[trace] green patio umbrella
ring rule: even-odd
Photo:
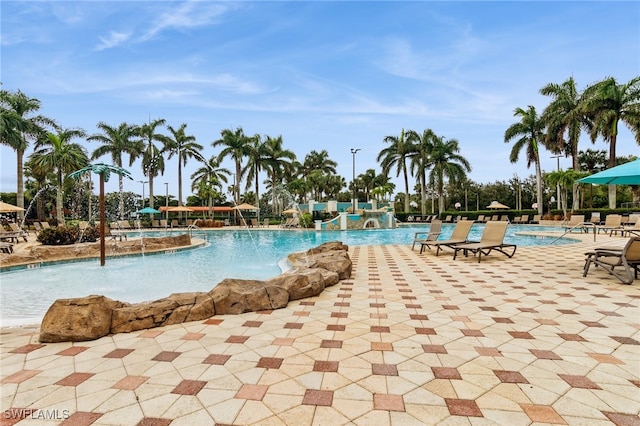
[[[137,211],[137,213],[142,214],[157,214],[161,213],[160,211],[150,207],[146,207],[142,209]]]
[[[608,185],[640,185],[640,159],[634,161],[628,162],[605,170],[578,180],[581,183],[586,183]]]

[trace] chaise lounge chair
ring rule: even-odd
[[[625,284],[631,284],[637,276],[640,265],[640,237],[631,237],[622,250],[611,248],[596,248],[594,251],[586,253],[586,257],[583,272],[583,277],[587,277],[586,276],[592,263],[605,269]],[[619,272],[614,268],[622,267],[623,271]]]
[[[605,223],[602,225],[596,226],[597,233],[599,234],[601,230],[609,233],[610,236],[612,236],[614,232],[618,233],[618,231],[622,232],[624,229],[622,225],[622,216],[618,214],[608,214],[605,218]]]
[[[580,230],[580,232],[587,232],[588,230],[584,227],[585,219],[585,215],[581,215],[573,214],[569,219],[563,222],[562,226],[565,231],[570,233],[574,230]]]
[[[421,244],[420,253],[422,253],[425,246],[429,247],[429,243],[435,242],[441,233],[441,229],[442,223],[440,220],[433,220],[428,231],[415,232],[413,241],[412,250],[414,250],[416,244]]]
[[[499,221],[486,223],[480,242],[476,242],[454,245],[454,255],[453,259],[455,260],[459,251],[463,252],[466,257],[469,252],[478,255],[478,262],[480,262],[482,255],[488,255],[491,251],[495,250],[506,255],[510,259],[515,253],[517,246],[513,244],[506,244],[503,242],[509,222]],[[513,249],[510,253],[505,249]]]
[[[636,236],[640,237],[640,221],[638,221],[632,226],[625,226],[621,232],[623,237],[627,235],[630,236]]]
[[[458,244],[466,243],[470,231],[474,221],[468,220],[462,220],[457,222],[453,230],[451,237],[447,240],[435,241],[425,244],[429,249],[432,246],[436,247],[436,256],[438,256],[440,251],[442,247],[447,247],[452,248]]]

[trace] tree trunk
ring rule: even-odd
[[[57,214],[58,226],[64,226],[65,222],[64,218],[63,195],[62,172],[58,172],[58,187],[56,197],[56,202],[57,206],[56,210]]]
[[[123,183],[123,178],[120,174],[119,177],[119,219],[122,220],[124,219],[124,204]]]
[[[18,207],[24,208],[24,177],[23,164],[24,150],[16,149],[17,163],[17,188],[16,192],[17,198],[16,203]],[[16,212],[19,221],[23,220],[24,214],[24,210]]]

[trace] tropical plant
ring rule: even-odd
[[[164,174],[165,166],[164,161],[163,150],[154,144],[154,142],[162,142],[166,141],[166,136],[156,132],[156,127],[166,125],[166,119],[155,119],[137,127],[137,135],[141,137],[146,146],[142,155],[142,168],[143,172],[148,179],[149,187],[149,207],[154,208],[154,178],[160,174]]]
[[[282,184],[286,178],[290,178],[293,171],[293,167],[296,157],[295,153],[289,150],[283,148],[283,140],[281,135],[275,137],[267,136],[263,145],[264,165],[269,181]],[[273,210],[277,212],[277,204],[272,197],[272,202]],[[256,194],[258,189],[256,185]]]
[[[609,144],[609,168],[616,166],[616,145],[620,122],[624,122],[634,135],[636,142],[640,145],[640,76],[632,78],[627,84],[619,84],[613,76],[586,88],[583,95],[584,99],[584,113],[593,121],[590,131],[591,140],[595,141],[599,135]],[[609,185],[609,208],[616,208],[616,190],[615,185]]]
[[[165,141],[165,151],[168,152],[168,160],[176,156],[178,164],[178,205],[182,207],[182,167],[187,164],[188,158],[194,158],[205,163],[206,161],[199,151],[203,151],[203,146],[197,143],[194,135],[187,135],[185,131],[188,124],[184,123],[177,129],[169,125],[167,128],[171,135],[163,138]]]
[[[471,166],[467,159],[460,155],[459,142],[455,139],[445,140],[442,136],[433,138],[433,144],[430,155],[430,158],[433,169],[429,175],[429,181],[437,189],[439,196],[438,209],[440,215],[445,209],[444,186],[445,177],[451,183],[461,181],[466,179],[466,173],[471,171]]]
[[[410,203],[408,176],[407,161],[415,151],[415,147],[411,141],[406,138],[404,129],[402,129],[399,136],[386,136],[383,141],[390,145],[381,150],[377,157],[377,161],[382,165],[383,174],[388,175],[392,168],[396,167],[396,178],[402,173],[405,188],[404,209],[405,213],[409,211],[409,201]]]
[[[105,155],[109,155],[114,166],[122,169],[123,163],[123,154],[129,155],[129,167],[133,165],[135,161],[144,151],[144,145],[142,141],[135,139],[137,132],[137,127],[133,125],[123,122],[117,127],[111,126],[103,122],[99,122],[96,127],[103,132],[91,135],[86,139],[89,141],[95,141],[103,144],[95,149],[92,154],[91,159],[96,159]],[[124,188],[122,175],[119,175],[119,199],[118,214],[120,219],[124,219]]]
[[[586,174],[572,169],[562,170],[546,173],[545,178],[546,182],[551,186],[556,186],[560,189],[559,194],[560,198],[559,203],[563,211],[564,218],[568,217],[567,213],[568,205],[568,189],[572,187],[578,179],[584,176]]]
[[[581,95],[577,89],[573,77],[571,77],[561,84],[549,83],[540,90],[541,94],[552,97],[553,101],[547,106],[541,115],[541,120],[546,124],[547,148],[556,154],[560,152],[568,152],[572,158],[572,167],[574,171],[579,171],[578,144],[582,129],[586,129],[590,126],[590,122],[583,112],[583,104]],[[579,209],[578,183],[573,184],[573,209]]]
[[[421,214],[426,214],[426,193],[427,181],[426,183],[427,170],[431,165],[431,155],[437,135],[430,129],[426,129],[420,134],[410,129],[407,133],[407,137],[415,149],[411,157],[411,172],[416,174],[419,178],[421,198]]]
[[[585,171],[589,174],[596,173],[606,168],[607,160],[606,150],[594,150],[588,149],[585,151],[580,151],[578,157],[580,168],[581,171]],[[589,198],[589,207],[593,208],[593,185],[589,184],[590,191]]]
[[[0,143],[9,147],[16,151],[17,179],[16,204],[24,209],[24,155],[29,145],[29,141],[34,141],[45,135],[48,129],[56,129],[56,124],[53,120],[41,115],[34,115],[40,108],[41,104],[38,99],[29,97],[20,91],[14,92],[0,89]],[[18,218],[24,213],[19,212]]]
[[[240,127],[234,130],[227,129],[221,130],[221,138],[211,143],[213,147],[223,147],[218,156],[218,160],[221,161],[226,157],[231,157],[235,164],[234,182],[233,189],[234,200],[235,204],[239,204],[240,198],[240,182],[242,175],[242,161],[244,157],[249,155],[251,151],[252,138],[245,135],[243,129]]]
[[[68,129],[60,131],[56,134],[52,133],[48,133],[45,137],[38,140],[35,146],[36,151],[32,154],[33,162],[36,167],[56,174],[57,193],[56,202],[56,215],[59,223],[64,224],[63,186],[63,182],[65,175],[79,168],[86,166],[89,162],[86,149],[79,144],[70,142],[72,139],[85,136],[84,130],[78,129]]]
[[[191,191],[197,192],[200,198],[206,198],[211,218],[213,218],[213,202],[218,194],[216,188],[221,192],[223,187],[221,182],[227,183],[228,177],[231,173],[228,169],[220,167],[220,161],[216,156],[212,156],[204,165],[196,170],[190,177],[192,181]]]
[[[545,140],[544,123],[537,114],[535,107],[530,105],[526,110],[519,108],[515,109],[514,116],[519,117],[521,121],[511,125],[505,132],[504,141],[507,143],[514,139],[517,139],[511,150],[510,157],[510,163],[516,163],[519,159],[520,152],[524,150],[526,153],[527,169],[533,164],[536,172],[536,199],[538,214],[543,215],[542,175],[539,150],[541,142]]]

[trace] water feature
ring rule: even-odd
[[[27,208],[24,212],[23,219],[22,217],[22,221],[20,224],[20,229],[24,229],[24,226],[27,218],[34,205],[38,199],[41,194],[46,191],[52,189],[57,189],[57,186],[46,185],[44,186],[38,190],[30,202]]]
[[[30,270],[1,273],[0,300],[3,305],[0,310],[0,326],[32,323],[39,323],[47,308],[58,298],[78,297],[93,294],[103,294],[114,299],[129,302],[138,302],[165,297],[174,292],[208,291],[225,278],[264,279],[280,274],[283,259],[290,253],[302,251],[326,242],[339,240],[350,246],[385,244],[412,245],[414,231],[425,230],[424,226],[409,226],[393,229],[380,229],[361,231],[330,231],[270,229],[248,232],[244,229],[206,231],[209,243],[205,248],[176,252],[171,254],[149,255],[116,259],[110,258],[102,268],[96,260],[42,267]],[[558,231],[556,227],[518,225],[509,227],[505,241],[523,246],[536,245],[548,245],[552,237],[519,236],[514,233],[528,230],[543,231],[549,230]],[[473,225],[470,238],[479,239],[484,225]],[[444,224],[441,239],[447,239],[453,228],[453,224]],[[135,230],[128,234],[130,239],[140,232],[140,236],[145,237],[159,234]],[[567,243],[572,240],[563,240],[554,244]]]

